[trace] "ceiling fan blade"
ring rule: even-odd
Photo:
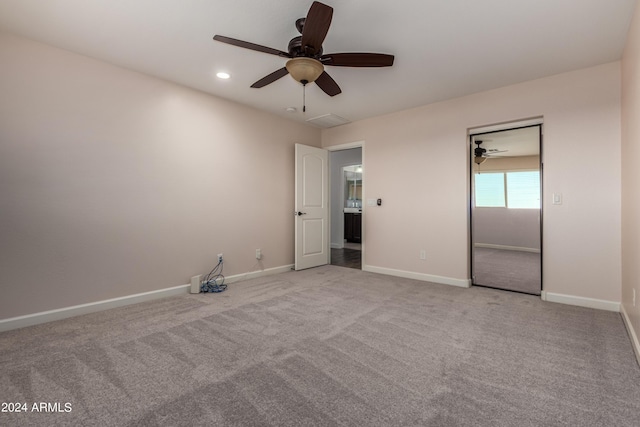
[[[291,57],[289,53],[275,49],[252,43],[228,37],[218,35],[214,35],[213,39],[217,41],[248,49],[279,56],[289,58]]]
[[[392,66],[394,61],[394,56],[392,55],[376,53],[336,53],[332,54],[325,54],[320,57],[320,61],[325,65],[352,67],[383,67]]]
[[[284,67],[283,67],[257,81],[251,85],[251,88],[261,88],[275,81],[288,74],[288,70]]]
[[[329,75],[325,70],[314,82],[326,93],[330,96],[334,96],[339,94],[342,92],[340,88],[336,82]]]
[[[332,20],[333,8],[322,3],[314,1],[306,17],[303,28],[301,42],[303,49],[306,49],[308,54],[313,55],[320,51],[322,47],[322,44],[328,32]]]

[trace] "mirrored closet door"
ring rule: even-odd
[[[539,295],[542,289],[541,194],[541,124],[527,127],[470,135],[471,151],[471,266],[472,284],[477,285]]]

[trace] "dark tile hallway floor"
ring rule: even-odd
[[[331,265],[339,266],[357,269],[361,269],[361,250],[351,249],[349,248],[337,249],[331,248]]]

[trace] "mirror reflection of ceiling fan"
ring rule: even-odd
[[[482,143],[487,141],[479,140],[474,141],[477,146],[474,150],[474,163],[479,164],[483,163],[487,158],[494,157],[502,157],[498,154],[503,153],[509,151],[507,150],[489,149],[481,147]]]

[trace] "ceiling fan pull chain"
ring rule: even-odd
[[[303,84],[303,113],[306,113],[306,84]]]

